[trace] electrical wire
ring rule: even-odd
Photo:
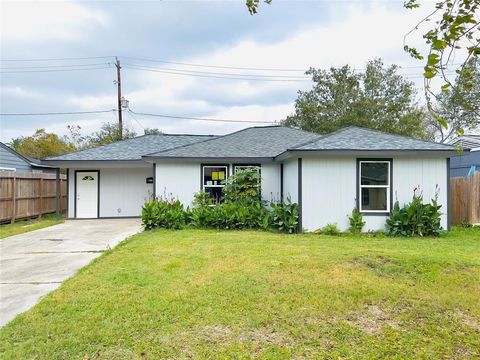
[[[115,112],[118,110],[114,109],[109,109],[111,110],[105,110],[87,111],[65,112],[55,112],[33,113],[0,113],[0,116],[43,116],[50,115],[48,116],[61,115],[68,115],[85,114],[106,113],[111,112]]]
[[[124,63],[122,66],[129,66],[138,67],[155,70],[168,71],[175,71],[184,73],[188,74],[192,73],[195,74],[199,74],[229,76],[253,77],[277,78],[300,79],[310,79],[310,76],[286,75],[274,75],[252,74],[228,73],[200,71],[179,69],[171,68],[163,68],[153,67],[137,64]]]
[[[0,70],[14,70],[35,69],[39,69],[60,68],[78,67],[95,66],[103,66],[107,65],[109,66],[112,64],[108,63],[92,63],[88,64],[81,64],[61,65],[55,65],[35,66],[30,66],[16,67],[12,66],[8,67],[0,67]]]
[[[202,77],[209,78],[213,78],[233,80],[256,81],[262,81],[285,82],[303,82],[312,81],[309,79],[272,79],[268,78],[248,77],[237,77],[225,76],[205,75],[201,74],[187,73],[175,71],[168,71],[151,69],[139,66],[124,65],[121,67],[136,70],[152,72],[170,74],[186,76]]]
[[[78,60],[97,59],[101,59],[110,58],[114,59],[116,57],[114,56],[96,56],[94,57],[81,57],[61,58],[47,58],[27,59],[0,59],[0,62],[27,62],[46,61],[65,61]]]
[[[198,117],[180,116],[173,115],[157,114],[150,113],[136,112],[130,109],[128,111],[136,115],[148,116],[157,117],[177,119],[193,120],[204,121],[217,122],[240,123],[248,123],[271,124],[276,124],[276,122],[269,121],[247,120],[220,119],[218,118],[202,118]]]
[[[0,73],[4,74],[15,73],[31,73],[52,72],[59,72],[80,71],[94,70],[107,69],[111,69],[111,66],[104,66],[102,67],[79,68],[63,69],[45,70],[24,70],[0,71]]]
[[[228,69],[241,70],[264,71],[270,71],[291,72],[305,72],[307,69],[297,69],[267,68],[245,67],[239,67],[218,65],[196,64],[170,61],[149,59],[134,57],[123,56],[119,56],[120,59],[127,59],[143,61],[149,62],[160,63],[172,64],[179,65],[197,67],[213,68]]]

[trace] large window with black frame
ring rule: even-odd
[[[217,201],[221,201],[222,197],[222,190],[226,184],[224,183],[228,176],[228,165],[202,165],[202,184],[203,190],[211,195],[213,199]]]

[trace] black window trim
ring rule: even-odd
[[[204,184],[204,167],[225,167],[226,169],[226,177],[227,179],[230,175],[230,165],[228,164],[218,164],[202,163],[200,166],[200,190],[204,190],[205,189]],[[216,187],[220,187],[222,186],[218,186]]]
[[[363,216],[387,216],[391,213],[393,206],[393,158],[357,158],[356,167],[356,205],[357,209],[361,212]],[[367,161],[389,162],[389,207],[389,211],[361,211],[360,202],[360,163]]]

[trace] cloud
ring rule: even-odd
[[[403,50],[403,37],[431,6],[427,5],[410,13],[399,4],[375,1],[366,3],[337,2],[321,3],[299,2],[292,16],[287,11],[290,3],[276,3],[264,8],[261,16],[248,17],[248,21],[239,20],[238,8],[223,8],[220,20],[213,16],[207,22],[208,8],[201,4],[202,15],[198,15],[188,3],[160,2],[155,7],[150,3],[123,3],[119,6],[108,3],[106,7],[91,3],[88,8],[82,4],[65,2],[21,4],[15,3],[3,3],[2,21],[3,39],[9,39],[8,48],[10,53],[25,54],[43,45],[64,56],[80,56],[82,49],[90,54],[105,55],[101,51],[113,53],[125,46],[126,55],[150,58],[169,59],[178,62],[244,67],[306,69],[311,66],[319,68],[349,64],[358,69],[363,68],[367,60],[380,56],[388,63],[419,67],[400,71],[413,79],[412,75],[420,76],[422,64],[411,59]],[[138,71],[125,67],[122,71],[123,92],[134,111],[178,115],[246,120],[279,121],[293,112],[297,91],[310,89],[311,83],[245,81],[217,79]],[[62,73],[21,76],[10,75],[1,105],[10,112],[31,111],[101,110],[116,108],[116,89],[112,83],[114,72],[103,72]],[[252,124],[218,123],[134,116],[144,127],[157,127],[166,132],[181,133],[226,133]],[[32,133],[38,123],[64,134],[66,125],[81,121],[85,131],[98,130],[102,122],[116,120],[109,114],[104,116],[80,117],[76,116],[63,119],[28,119],[21,125],[2,123],[2,139],[8,126],[8,137]],[[163,67],[216,72],[243,72],[239,70],[196,68],[170,64]],[[421,47],[422,41],[420,32],[412,36],[410,45]],[[291,75],[291,72],[254,71],[242,73]],[[127,115],[123,118],[140,133],[142,127]],[[164,26],[158,14],[171,19],[175,26]],[[142,64],[160,68],[162,64],[145,62]],[[99,27],[109,27],[105,32],[92,32]],[[422,80],[419,76],[415,81],[418,87],[422,87]],[[269,11],[276,12],[273,20],[267,15]],[[45,98],[33,98],[36,93],[43,94]],[[142,61],[125,59],[124,63]],[[301,22],[302,13],[309,19]],[[172,14],[183,19],[181,24]],[[126,19],[130,22],[128,27],[124,26]]]
[[[63,40],[69,40],[82,38],[94,26],[98,25],[105,26],[108,22],[108,17],[104,12],[97,10],[93,11],[79,4],[65,1],[1,1],[2,23],[2,41],[27,41],[31,42],[41,40],[46,41],[50,41],[58,39]]]

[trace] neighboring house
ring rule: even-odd
[[[38,173],[50,173],[55,174],[55,169],[50,166],[42,165],[39,160],[28,158],[20,154],[3,143],[0,142],[0,171],[11,171],[21,173],[33,172]]]
[[[460,155],[456,154],[455,156],[452,156],[450,164],[452,177],[462,177],[466,176],[474,171],[480,171],[480,135],[467,135],[456,138],[450,144],[465,150],[470,150],[470,152],[464,152]]]
[[[262,197],[266,200],[288,198],[299,204],[301,225],[305,230],[312,231],[329,223],[337,223],[342,230],[348,229],[348,216],[356,205],[360,208],[366,222],[365,230],[384,229],[386,220],[396,199],[402,204],[411,201],[414,189],[420,187],[427,202],[438,193],[438,200],[442,207],[442,226],[448,227],[448,200],[449,157],[455,154],[453,146],[414,139],[356,127],[348,127],[325,136],[281,126],[250,127],[224,136],[151,135],[139,137],[92,149],[47,159],[44,163],[68,168],[69,190],[69,218],[140,216],[143,202],[151,194],[177,198],[186,206],[190,206],[197,191],[204,190],[217,196],[223,187],[222,180],[232,174],[240,167],[251,166],[258,167],[262,178]]]

